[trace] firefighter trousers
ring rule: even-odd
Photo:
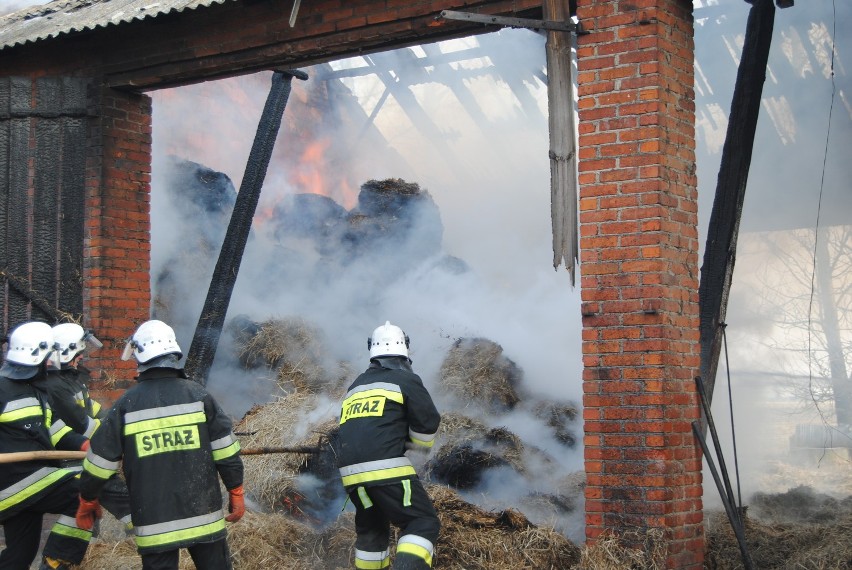
[[[226,538],[215,541],[192,545],[187,549],[197,569],[212,570],[232,570],[229,551]],[[141,554],[143,570],[178,570],[180,549],[175,549],[163,552]]]
[[[387,484],[367,487],[359,486],[349,491],[349,496],[355,507],[356,544],[355,567],[361,569],[381,569],[390,567],[389,545],[390,541],[390,525],[394,524],[400,531],[393,568],[400,570],[431,569],[434,547],[439,535],[440,523],[432,502],[418,478],[413,478]]]
[[[70,478],[42,492],[40,496],[22,510],[5,519],[3,524],[6,547],[0,554],[0,570],[19,570],[28,568],[37,555],[41,537],[43,514],[60,514],[59,518],[52,528],[43,550],[43,555],[75,564],[79,564],[83,560],[92,532],[77,527],[75,517],[79,502],[78,496],[79,492],[78,479]]]

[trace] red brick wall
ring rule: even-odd
[[[580,228],[583,316],[584,400],[587,540],[594,542],[605,529],[625,535],[660,528],[667,543],[667,568],[702,568],[703,559],[701,455],[691,431],[691,422],[700,416],[694,382],[699,367],[698,318],[697,204],[694,147],[693,31],[691,2],[680,0],[638,0],[629,4],[616,0],[578,0],[578,16],[585,30],[592,32],[578,39]]]
[[[100,114],[93,120],[87,169],[87,212],[84,242],[84,314],[88,324],[104,342],[104,349],[94,353],[87,364],[94,369],[107,371],[95,385],[95,397],[102,401],[113,401],[135,376],[135,363],[119,360],[125,341],[139,324],[149,318],[151,297],[150,284],[150,194],[152,129],[150,97],[100,88],[93,95]]]

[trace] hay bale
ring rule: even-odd
[[[319,400],[315,394],[303,392],[294,392],[265,405],[252,408],[235,427],[235,432],[243,434],[240,439],[242,448],[313,446],[317,446],[322,437],[329,438],[326,430],[337,425],[336,413],[329,410],[324,415],[320,412],[310,426],[305,425],[306,418],[315,413]],[[310,456],[303,454],[268,454],[244,458],[245,487],[251,498],[265,511],[291,511],[294,505],[292,497],[300,497],[298,477],[302,474]]]
[[[486,511],[462,500],[456,492],[446,487],[430,485],[426,488],[432,498],[442,524],[441,534],[436,549],[434,567],[449,570],[505,570],[523,568],[570,568],[580,560],[580,549],[562,535],[547,527],[539,527],[530,522],[525,516],[514,510]]]
[[[439,374],[439,387],[469,404],[479,403],[492,411],[504,411],[513,409],[521,400],[518,390],[523,378],[522,370],[511,360],[503,355],[503,348],[495,342],[482,338],[462,338],[454,342],[441,366]]]
[[[356,207],[347,216],[347,228],[341,238],[341,260],[345,265],[355,259],[362,258],[391,260],[389,264],[399,270],[413,266],[421,260],[439,253],[442,245],[443,227],[438,208],[430,194],[415,183],[410,183],[398,178],[391,178],[382,180],[369,180],[361,186]]]
[[[486,470],[510,465],[506,460],[487,451],[474,448],[470,443],[452,446],[443,446],[434,458],[428,461],[425,468],[428,480],[438,483],[445,483],[453,488],[466,490],[476,487],[481,481]]]
[[[254,327],[243,318],[234,325],[237,329],[234,339],[239,359],[248,369],[263,364],[276,371],[276,381],[285,392],[294,391],[325,393],[331,396],[342,396],[345,381],[352,376],[352,371],[348,364],[331,361],[327,356],[329,352],[324,334],[320,328],[309,323],[301,317],[272,318]]]
[[[535,417],[544,420],[547,426],[552,428],[554,437],[558,442],[567,447],[572,448],[576,445],[576,436],[572,426],[579,416],[578,405],[571,403],[547,402],[541,402],[532,407],[532,412]]]

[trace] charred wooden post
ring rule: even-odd
[[[709,402],[711,402],[722,342],[723,330],[735,261],[737,240],[761,100],[774,24],[775,8],[772,0],[754,0],[748,18],[743,50],[735,84],[725,143],[723,148],[715,198],[711,214],[699,288],[700,370]]]
[[[272,152],[280,127],[283,114],[291,89],[292,78],[307,79],[307,74],[299,70],[275,71],[272,78],[272,85],[261,116],[244,175],[209,288],[187,357],[185,368],[189,376],[205,385],[214,358],[232,293]]]

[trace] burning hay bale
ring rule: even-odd
[[[571,568],[580,560],[580,549],[561,534],[548,527],[537,527],[518,511],[508,510],[492,512],[481,509],[462,500],[456,492],[446,487],[431,485],[427,488],[438,512],[442,527],[439,541],[436,547],[435,567],[450,570],[505,570],[523,568]]]
[[[504,355],[502,346],[490,340],[482,338],[463,338],[454,342],[441,366],[439,384],[442,388],[466,402],[477,402],[494,411],[504,411],[513,409],[520,401],[518,389],[523,378],[522,370],[511,360]]]
[[[354,374],[345,363],[330,362],[326,356],[328,352],[323,331],[301,318],[278,318],[255,324],[241,316],[230,328],[234,338],[240,361],[247,368],[255,368],[263,364],[276,371],[278,385],[287,392],[294,390],[315,393],[324,393],[332,397],[343,395],[344,382]]]
[[[287,195],[273,210],[273,218],[276,223],[274,234],[276,239],[283,242],[289,239],[306,239],[312,241],[320,255],[326,255],[333,253],[339,243],[340,236],[345,227],[344,223],[347,215],[346,209],[331,198],[317,194],[303,194]]]
[[[448,413],[443,416],[437,437],[439,446],[434,454],[424,465],[421,475],[427,480],[447,484],[458,489],[470,489],[476,487],[481,481],[486,470],[501,467],[508,467],[520,472],[524,471],[523,456],[525,449],[523,444],[517,436],[504,427],[490,428],[478,420],[456,413]]]
[[[153,305],[154,317],[173,324],[178,327],[192,315],[195,307],[176,303],[178,299],[186,298],[185,292],[194,290],[198,283],[209,282],[219,248],[223,239],[228,217],[235,203],[237,193],[229,177],[200,164],[169,155],[164,164],[164,177],[171,182],[165,187],[170,208],[174,210],[182,223],[177,228],[178,233],[171,241],[172,246],[167,261],[155,278]]]
[[[362,185],[359,193],[357,206],[347,215],[348,227],[342,237],[344,249],[344,261],[360,257],[391,256],[394,264],[401,263],[398,268],[402,269],[415,260],[421,260],[441,252],[443,228],[438,208],[430,194],[415,184],[396,178],[382,180],[369,180]]]
[[[445,483],[455,488],[464,490],[474,488],[481,482],[484,472],[491,469],[510,465],[506,460],[494,454],[484,450],[475,448],[470,444],[463,444],[455,446],[443,446],[436,457],[428,462],[426,466],[427,478],[435,482]]]
[[[249,411],[235,427],[235,432],[239,434],[241,446],[245,448],[306,447],[318,447],[321,454],[333,454],[333,448],[327,447],[334,434],[328,433],[337,427],[336,411],[319,409],[316,395],[303,392],[295,392],[265,405],[256,407]],[[308,497],[300,484],[300,476],[309,471],[309,461],[318,461],[309,455],[292,453],[258,455],[244,460],[245,478],[245,487],[251,498],[265,511],[281,511],[307,516],[311,505],[304,499]],[[308,415],[316,416],[317,420],[306,427]],[[339,485],[338,475],[334,472],[334,478]],[[317,508],[323,510],[328,506],[323,504]]]

